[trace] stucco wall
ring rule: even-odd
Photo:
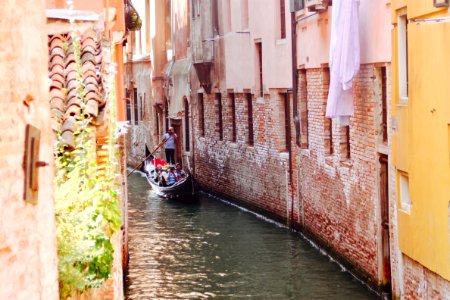
[[[152,71],[150,61],[142,61],[140,62],[128,62],[125,67],[126,71],[125,77],[126,87],[130,93],[131,109],[131,115],[132,117],[127,135],[126,136],[126,143],[127,163],[131,165],[138,165],[145,157],[145,146],[146,144],[152,147],[152,145],[157,145],[153,142],[154,136],[154,113],[152,87],[151,73]],[[138,116],[134,116],[136,111],[134,107],[136,102],[133,99],[133,88],[137,88],[138,103]],[[137,124],[133,121],[137,118],[139,120]]]
[[[450,14],[448,8],[436,9],[431,6],[432,2],[416,1],[393,1],[392,19],[394,23],[393,38],[393,67],[396,71],[393,75],[392,115],[396,125],[393,140],[393,163],[396,169],[396,177],[404,176],[408,177],[408,189],[411,202],[410,209],[407,209],[405,198],[401,193],[400,185],[397,186],[398,220],[398,234],[400,251],[407,257],[421,265],[420,268],[433,272],[446,279],[446,285],[450,285],[450,267],[449,212],[450,176],[449,159],[450,105],[448,100],[450,93],[449,78],[450,59],[448,54],[450,50],[449,41],[450,24],[443,22],[420,23],[414,18],[449,18]],[[400,95],[399,58],[406,56],[399,46],[399,27],[397,23],[398,17],[406,13],[408,20],[408,42],[407,46],[408,72],[407,82],[408,92],[406,96]],[[415,276],[408,273],[417,269],[404,265],[405,277]],[[405,281],[405,293],[407,293],[407,286]]]
[[[5,1],[0,12],[0,32],[5,42],[0,49],[0,100],[2,107],[0,111],[1,144],[0,157],[0,176],[2,180],[0,187],[0,281],[0,299],[58,299],[57,264],[53,195],[53,135],[50,128],[50,109],[48,99],[47,65],[48,67],[46,25],[43,1],[24,0],[19,2],[15,1]],[[41,130],[40,154],[39,159],[51,165],[39,169],[39,185],[38,200],[36,206],[23,201],[24,183],[24,173],[22,166],[24,151],[26,124],[31,124]],[[28,94],[32,99],[24,105]]]
[[[381,62],[391,62],[391,56],[390,12],[390,1],[384,0],[377,1],[367,0],[360,0],[359,15],[359,22],[361,53],[361,64]],[[298,65],[307,68],[319,68],[323,64],[329,63],[329,44],[331,31],[332,7],[330,6],[326,12],[318,14],[311,12],[307,13],[303,11],[297,13],[297,45]]]
[[[225,89],[234,89],[235,92],[242,92],[244,88],[258,90],[257,82],[259,74],[255,42],[262,42],[262,50],[263,64],[262,68],[263,76],[264,92],[269,94],[269,89],[276,88],[290,88],[292,85],[292,71],[291,67],[292,63],[291,46],[291,28],[289,6],[289,1],[285,1],[285,10],[286,38],[281,39],[280,18],[280,8],[279,1],[263,0],[248,0],[248,28],[243,24],[242,19],[246,10],[243,6],[244,1],[238,4],[237,1],[232,1],[230,9],[231,15],[227,16],[230,12],[222,6],[221,16],[222,14],[225,22],[228,17],[231,25],[229,31],[225,31],[222,38],[224,42],[224,59],[226,62],[226,82]]]

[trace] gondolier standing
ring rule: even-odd
[[[175,147],[177,136],[174,132],[174,128],[173,127],[169,127],[168,132],[164,134],[165,146],[165,151],[166,159],[167,163],[171,164],[175,164]]]

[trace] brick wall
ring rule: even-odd
[[[248,104],[244,93],[235,93],[236,127],[236,143],[232,142],[232,128],[231,99],[230,94],[222,93],[222,103],[224,136],[223,141],[219,141],[218,120],[218,111],[215,93],[204,94],[205,126],[205,137],[199,137],[199,117],[197,104],[198,96],[194,93],[193,98],[194,106],[192,112],[194,126],[195,146],[194,152],[195,158],[195,178],[203,187],[243,202],[247,205],[282,219],[286,219],[288,214],[287,209],[290,205],[291,198],[287,196],[288,170],[288,155],[284,152],[280,152],[283,137],[279,130],[281,97],[278,90],[271,90],[270,94],[265,95],[264,99],[252,97],[254,141],[254,147],[248,144],[249,139]]]
[[[326,68],[312,69],[306,70],[306,86],[304,72],[299,74],[299,88],[307,86],[308,136],[301,140],[308,141],[308,149],[298,149],[299,175],[300,222],[310,234],[338,256],[361,276],[377,284],[379,277],[379,237],[380,231],[378,187],[377,120],[375,113],[375,108],[380,100],[380,84],[377,68],[373,65],[363,65],[354,83],[355,115],[351,118],[350,129],[348,133],[335,122],[331,122],[324,117],[328,92],[329,75]],[[347,157],[346,135],[350,133],[350,158]],[[301,91],[298,101],[304,101]],[[332,136],[332,147],[330,147],[330,136]]]
[[[310,69],[299,71],[298,107],[300,116],[308,116],[308,121],[300,120],[303,148],[296,145],[293,118],[291,118],[291,147],[294,153],[292,157],[292,185],[290,184],[289,161],[285,139],[285,112],[282,94],[283,90],[273,89],[263,98],[253,98],[253,114],[254,146],[248,145],[248,106],[243,93],[235,93],[235,102],[237,137],[236,142],[232,143],[231,97],[229,93],[222,93],[224,139],[220,142],[218,130],[218,110],[214,91],[210,95],[204,94],[205,126],[205,137],[199,137],[197,94],[192,95],[195,144],[195,177],[203,187],[232,198],[246,205],[283,220],[290,220],[302,228],[361,277],[377,285],[382,279],[381,230],[379,189],[380,171],[379,158],[381,154],[389,155],[387,142],[382,139],[380,130],[382,85],[380,68],[386,64],[361,65],[361,70],[354,82],[355,114],[351,121],[349,129],[325,118],[329,79],[329,72],[327,68]],[[389,83],[390,69],[387,65],[387,79]],[[292,101],[290,101],[290,113],[292,117]],[[387,99],[389,103],[390,94],[386,94]],[[395,252],[392,259],[396,259]]]
[[[448,281],[437,274],[429,270],[417,262],[405,255],[403,255],[404,277],[404,293],[401,298],[404,299],[450,299],[450,283]]]
[[[0,189],[0,299],[58,299],[57,262],[54,215],[53,176],[53,136],[50,126],[50,110],[47,79],[48,65],[45,10],[43,1],[3,1],[0,13],[0,33],[4,42],[0,50],[0,101],[2,109],[0,111],[0,175],[2,182]],[[22,166],[24,151],[26,124],[31,124],[41,130],[40,151],[39,160],[49,163],[50,166],[39,168],[39,186],[37,204],[30,204],[23,201],[24,183],[24,173]]]

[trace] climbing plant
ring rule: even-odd
[[[62,299],[66,299],[74,292],[102,286],[105,280],[111,277],[111,273],[114,253],[111,237],[121,226],[121,214],[119,206],[120,184],[118,180],[120,173],[119,154],[117,150],[117,143],[114,137],[114,123],[109,127],[109,138],[98,152],[89,117],[84,111],[86,102],[80,57],[80,45],[79,40],[73,39],[74,56],[78,71],[78,80],[77,100],[82,111],[77,118],[77,130],[75,134],[75,150],[71,151],[58,147],[58,154],[56,162],[55,193],[55,205],[57,229],[57,240],[60,293]],[[105,159],[99,163],[96,155],[100,152]],[[114,86],[112,81],[113,75],[106,83],[109,87]],[[110,88],[109,99],[114,98],[114,89]],[[109,113],[115,113],[112,106]]]

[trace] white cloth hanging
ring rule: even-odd
[[[330,81],[326,112],[326,117],[331,118],[338,118],[341,125],[348,125],[350,116],[354,115],[353,92],[353,77],[358,73],[360,66],[359,16],[359,0],[334,0],[332,7],[332,22],[330,46]]]

